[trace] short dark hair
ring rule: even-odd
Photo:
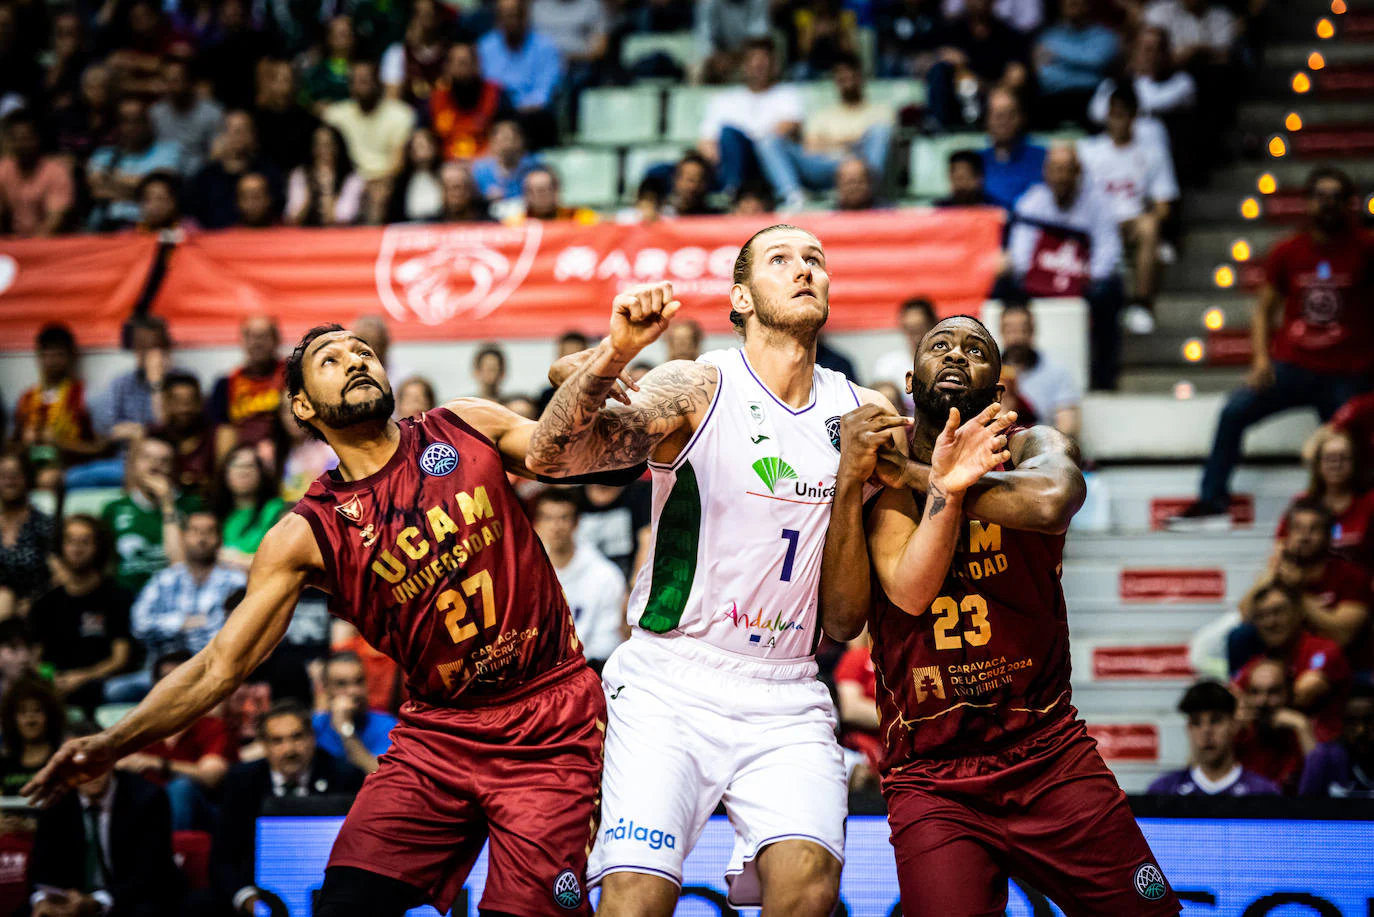
[[[30,457],[28,450],[22,449],[19,450],[0,452],[0,462],[12,461],[18,464],[21,476],[24,482],[26,491],[32,490],[36,486],[37,468],[34,462]]]
[[[708,177],[713,174],[714,168],[711,162],[699,152],[695,150],[690,150],[683,154],[674,167],[674,173],[684,165],[693,164],[700,166],[705,172]]]
[[[931,330],[928,334],[933,333],[941,324],[959,319],[967,320],[975,324],[981,330],[989,345],[990,355],[994,361],[1000,378],[1002,362],[1002,355],[994,337],[984,323],[976,317],[968,314],[956,314],[940,320],[933,324]]]
[[[1003,319],[1010,313],[1023,313],[1033,320],[1033,313],[1028,302],[1021,300],[1010,300],[1003,303],[1001,315]]]
[[[581,504],[572,490],[555,487],[550,487],[541,491],[530,500],[530,512],[531,516],[537,515],[538,511],[546,504],[560,504],[570,506],[574,509],[575,518],[581,515]]]
[[[1123,81],[1110,93],[1109,104],[1119,104],[1125,106],[1132,116],[1136,115],[1139,110],[1139,100],[1134,88],[1129,81]]]
[[[405,379],[397,388],[398,393],[408,387],[414,385],[422,387],[426,396],[427,400],[430,405],[438,405],[438,400],[433,385],[429,380],[422,376],[416,375]]]
[[[1321,502],[1315,499],[1303,498],[1294,501],[1286,511],[1284,515],[1285,525],[1291,527],[1293,519],[1298,513],[1310,513],[1319,516],[1323,523],[1323,528],[1329,531],[1333,523],[1333,518],[1329,509]]]
[[[20,125],[26,125],[34,129],[41,137],[42,133],[41,121],[35,112],[27,108],[18,108],[4,117],[3,126],[6,131]]]
[[[137,184],[136,199],[141,201],[147,189],[153,185],[160,184],[166,188],[169,194],[179,206],[182,198],[182,183],[180,178],[171,172],[159,170],[148,173]]]
[[[349,63],[350,70],[357,67],[368,67],[374,70],[380,70],[380,65],[378,59],[365,54],[358,54],[353,57]]]
[[[1195,713],[1211,712],[1234,716],[1237,708],[1236,696],[1224,685],[1214,680],[1204,680],[1196,683],[1187,689],[1179,703],[1178,710],[1185,715],[1190,716]]]
[[[746,54],[752,51],[764,51],[772,56],[776,56],[776,47],[772,38],[767,36],[758,36],[747,39],[741,46],[741,53]]]
[[[589,342],[589,338],[585,333],[575,330],[569,330],[560,335],[557,342],[560,346],[569,343],[580,342],[583,346],[579,349],[586,349]]]
[[[832,58],[832,69],[836,67],[845,67],[862,72],[863,68],[862,61],[858,54],[851,51],[839,51]]]
[[[134,333],[139,330],[146,330],[151,331],[159,337],[162,349],[171,349],[171,339],[167,324],[164,320],[157,316],[142,314],[130,318],[123,326],[121,330],[121,346],[125,349],[132,349]]]
[[[305,332],[286,360],[285,367],[285,380],[288,399],[293,397],[304,390],[303,366],[305,352],[318,337],[328,334],[346,330],[340,323],[324,323],[313,327]],[[326,440],[324,436],[317,428],[295,416],[293,411],[293,418],[299,427],[310,437],[322,441]]]
[[[481,346],[474,355],[473,362],[474,369],[479,365],[486,356],[493,356],[497,359],[500,366],[500,370],[503,374],[506,369],[506,358],[504,352],[498,343],[488,343]]]
[[[775,231],[794,230],[811,234],[811,232],[793,224],[777,223],[759,230],[749,237],[740,250],[734,263],[732,278],[732,283],[747,285],[751,281],[754,263],[753,243],[762,236]],[[744,327],[744,317],[732,308],[728,317],[737,330],[742,332]],[[739,193],[744,194],[744,187]]]
[[[1250,608],[1252,609],[1268,596],[1274,594],[1280,595],[1291,607],[1301,607],[1302,599],[1300,592],[1276,580],[1270,580],[1261,584],[1248,598]]]
[[[361,666],[363,665],[361,656],[356,652],[352,650],[339,650],[330,653],[325,660],[324,667],[326,672],[330,665],[341,662],[348,663],[355,663]]]
[[[168,372],[165,377],[163,383],[164,392],[174,387],[186,386],[193,388],[199,396],[202,390],[199,380],[195,375],[181,371],[174,370]]]
[[[36,349],[53,348],[58,348],[74,354],[76,350],[76,343],[73,333],[65,324],[53,323],[42,326],[36,338]]]
[[[64,709],[49,683],[35,675],[23,675],[15,681],[0,699],[0,732],[7,755],[17,760],[22,752],[17,724],[17,714],[20,703],[27,700],[35,700],[42,709],[45,718],[44,739],[54,751],[61,744],[65,723]]]
[[[1346,704],[1353,700],[1374,700],[1374,685],[1361,682],[1353,682],[1347,690]]]
[[[85,525],[93,532],[95,539],[95,549],[94,568],[103,573],[111,558],[113,550],[112,535],[100,518],[87,513],[75,513],[66,516],[62,520],[58,536],[58,551],[60,556],[66,537],[67,528],[73,524]]]
[[[933,303],[925,297],[918,296],[906,299],[899,305],[899,315],[904,314],[909,311],[921,311],[932,326],[936,323],[938,319]]]
[[[8,646],[16,644],[35,646],[35,641],[31,627],[25,619],[17,617],[11,617],[0,622],[0,646]]]
[[[1332,166],[1323,165],[1315,168],[1309,173],[1304,183],[1304,195],[1309,198],[1315,195],[1317,183],[1326,180],[1335,180],[1341,185],[1342,197],[1347,199],[1356,195],[1356,186],[1346,171]]]
[[[260,739],[266,737],[266,726],[269,721],[284,716],[290,716],[295,717],[305,730],[313,735],[313,730],[311,716],[308,710],[298,700],[287,698],[272,703],[259,719],[256,732]]]
[[[971,149],[958,149],[949,154],[948,161],[948,167],[952,170],[954,166],[961,164],[969,166],[980,178],[985,176],[985,164],[983,158],[978,152]]]

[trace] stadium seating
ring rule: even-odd
[[[689,71],[698,65],[702,58],[700,45],[693,33],[689,31],[679,32],[632,34],[625,36],[621,48],[621,64],[628,69],[641,60],[655,54],[663,54],[678,63],[685,71]]]
[[[570,207],[599,207],[612,205],[618,198],[619,155],[613,150],[569,147],[544,151],[544,161],[560,176],[563,202]]]
[[[623,146],[652,142],[659,138],[662,115],[662,92],[655,86],[637,86],[627,88],[589,89],[581,98],[579,115],[581,128],[578,141],[582,145]]]
[[[679,144],[658,144],[656,145],[631,147],[627,152],[624,161],[622,173],[623,177],[623,198],[627,201],[633,201],[639,185],[648,170],[656,165],[675,162],[687,147]]]
[[[718,87],[676,87],[669,92],[667,108],[667,119],[664,139],[669,141],[694,144],[699,137],[700,127],[710,98],[718,91]]]

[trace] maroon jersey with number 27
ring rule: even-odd
[[[405,671],[409,695],[439,706],[461,705],[503,695],[561,665],[582,659],[571,615],[555,573],[508,479],[496,446],[445,407],[400,421],[400,443],[393,457],[375,474],[352,483],[321,475],[294,509],[309,521],[324,559],[331,613],[355,626],[367,642],[393,659]]]
[[[994,754],[1071,710],[1069,639],[1065,603],[1060,578],[1064,537],[1017,530],[965,518],[944,588],[925,613],[915,617],[898,608],[877,588],[869,622],[884,745],[883,772],[888,774],[916,761]]]

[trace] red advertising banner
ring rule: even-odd
[[[1150,503],[1150,528],[1154,531],[1166,530],[1167,520],[1177,515],[1197,499],[1192,496],[1153,498]],[[1230,518],[1234,527],[1253,527],[1255,518],[1254,495],[1241,493],[1231,495],[1229,509]]]
[[[188,234],[172,253],[152,310],[169,321],[180,343],[196,345],[234,340],[242,317],[264,313],[279,319],[288,338],[321,321],[350,322],[361,313],[386,314],[396,340],[549,337],[571,328],[595,333],[605,329],[614,293],[636,283],[670,280],[686,314],[712,332],[728,331],[728,296],[735,258],[745,239],[768,223],[753,217],[680,218],[647,225],[538,223],[512,227],[490,224],[397,225],[380,228],[240,230]],[[794,221],[822,239],[831,278],[831,330],[894,329],[897,304],[914,295],[930,297],[944,314],[978,310],[990,287],[998,264],[1002,215],[991,208],[802,215]],[[14,316],[38,315],[72,324],[83,344],[111,344],[118,323],[88,325],[87,316],[127,311],[143,282],[155,243],[148,237],[133,235],[0,245],[0,252],[10,256],[11,285],[0,284],[0,346],[13,349],[30,346],[29,326]],[[73,259],[72,246],[91,256]]]
[[[1159,731],[1155,724],[1090,724],[1086,725],[1088,734],[1097,741],[1099,751],[1105,760],[1155,762],[1159,757]]]
[[[31,350],[36,333],[45,323],[61,321],[70,325],[82,345],[107,347],[118,342],[120,330],[144,288],[158,243],[153,236],[128,234],[116,236],[87,236],[58,239],[0,240],[0,350]]]
[[[1191,678],[1194,674],[1189,657],[1188,645],[1160,645],[1156,646],[1096,646],[1092,652],[1092,675],[1094,680]]]
[[[1143,602],[1220,602],[1225,596],[1225,572],[1220,569],[1127,569],[1122,572],[1120,578],[1120,596],[1123,601]]]

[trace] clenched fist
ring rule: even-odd
[[[627,362],[661,335],[682,305],[673,299],[671,282],[658,282],[634,287],[617,295],[614,299],[608,339],[619,358]]]

